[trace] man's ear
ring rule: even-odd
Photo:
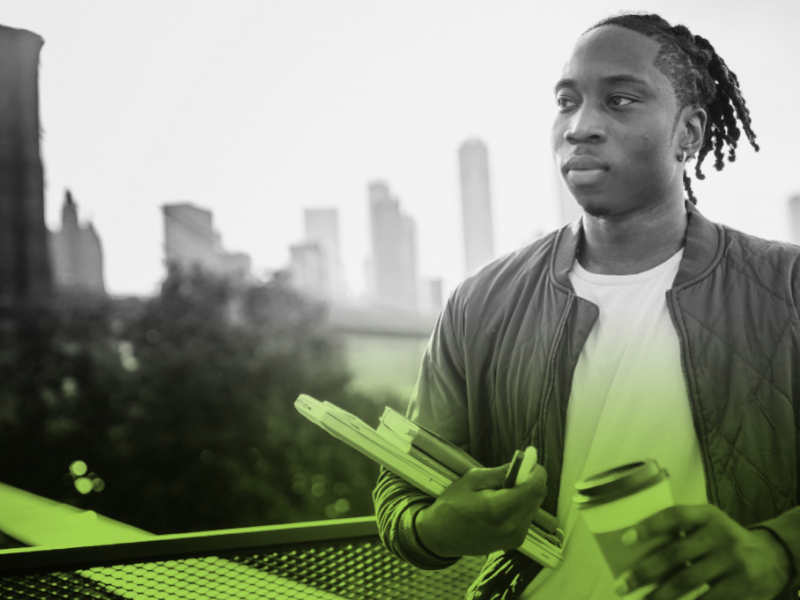
[[[707,123],[707,113],[703,108],[697,107],[684,107],[679,118],[679,134],[678,136],[679,148],[686,151],[687,156],[696,157],[703,144],[705,130]]]

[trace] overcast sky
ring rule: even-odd
[[[737,162],[716,173],[708,162],[706,181],[694,184],[701,211],[712,218],[768,239],[789,239],[786,205],[789,196],[800,192],[800,85],[798,77],[800,3],[796,0],[680,0],[618,3],[602,0],[555,2],[491,0],[216,0],[0,0],[0,24],[31,30],[44,37],[40,71],[41,116],[46,177],[46,220],[57,229],[64,190],[70,187],[82,216],[92,220],[103,241],[107,290],[114,294],[153,294],[163,276],[163,227],[160,205],[184,200],[211,209],[226,249],[250,253],[257,272],[286,265],[289,245],[301,241],[303,207],[339,208],[348,282],[356,294],[364,290],[363,263],[368,251],[367,182],[384,178],[417,223],[421,275],[443,278],[449,291],[463,274],[457,147],[467,137],[480,136],[489,148],[497,252],[508,252],[557,225],[556,183],[548,138],[556,108],[552,90],[565,56],[577,36],[597,20],[620,10],[651,10],[708,38],[740,80],[762,151],[757,154],[742,143]]]

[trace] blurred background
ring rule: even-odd
[[[0,509],[22,490],[158,534],[370,515],[377,466],[295,413],[293,401],[301,392],[332,401],[374,425],[387,404],[404,412],[428,337],[444,300],[466,273],[574,219],[579,213],[553,167],[548,137],[556,109],[552,88],[574,40],[595,21],[621,10],[653,11],[708,38],[739,78],[762,152],[741,143],[736,161],[718,173],[707,160],[705,181],[693,182],[699,208],[707,217],[764,238],[800,241],[800,123],[797,119],[800,4],[792,0],[611,2],[600,0],[547,4],[524,1],[211,1],[0,0],[0,247],[0,485]],[[32,543],[11,534],[0,517],[5,544]]]

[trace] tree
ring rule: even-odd
[[[282,278],[243,287],[196,270],[186,272],[172,267],[159,296],[149,300],[65,299],[29,339],[37,360],[22,364],[25,348],[0,356],[0,406],[11,406],[0,426],[0,452],[15,459],[3,468],[3,479],[9,484],[100,513],[159,534],[372,514],[371,492],[378,466],[296,413],[293,404],[300,392],[330,400],[375,426],[382,407],[348,389],[349,377],[339,342],[325,327],[325,307],[296,294]],[[85,460],[100,491],[80,494],[67,470],[71,460]],[[397,398],[386,400],[400,409]]]

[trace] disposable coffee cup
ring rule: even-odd
[[[628,529],[654,514],[674,504],[668,473],[653,460],[646,460],[642,462],[631,463],[599,473],[576,484],[577,494],[573,497],[573,501],[597,543],[615,579],[635,565],[639,560],[673,539],[672,535],[664,535],[627,545],[622,543],[622,534]],[[625,600],[641,599],[658,587],[654,584],[642,587],[624,596]],[[680,600],[689,600],[698,597],[709,588],[703,586],[682,596]]]

